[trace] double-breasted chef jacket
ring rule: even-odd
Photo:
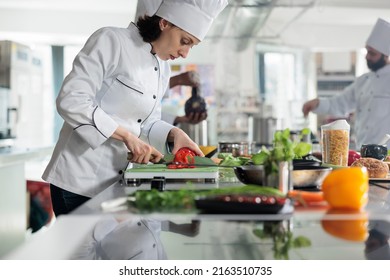
[[[161,120],[161,100],[168,87],[170,72],[168,62],[160,60],[157,56],[151,53],[152,45],[143,41],[135,24],[131,23],[128,28],[105,27],[92,34],[74,61],[72,70],[64,80],[61,90],[57,99],[57,110],[65,121],[61,130],[59,140],[56,145],[51,159],[42,177],[46,181],[70,192],[89,197],[93,196],[120,179],[119,171],[127,167],[127,149],[124,143],[110,137],[119,126],[123,126],[131,132],[164,153],[166,145],[166,138],[173,126]]]
[[[390,133],[390,65],[387,65],[375,72],[369,72],[357,78],[355,82],[348,86],[343,92],[334,97],[320,100],[319,106],[313,112],[319,114],[326,114],[342,116],[348,113],[356,112],[355,118],[356,146],[359,150],[362,144],[378,144],[386,134]]]

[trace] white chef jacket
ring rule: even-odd
[[[361,144],[376,144],[380,142],[386,134],[390,133],[390,65],[387,65],[375,72],[369,72],[357,78],[355,82],[350,85],[340,94],[331,98],[321,99],[318,107],[313,112],[319,114],[340,115],[344,115],[355,112],[355,124],[357,149],[360,150]]]
[[[127,165],[127,148],[123,142],[109,138],[120,125],[164,153],[166,138],[173,126],[161,120],[161,100],[168,86],[170,74],[169,64],[151,53],[151,44],[143,42],[136,26],[132,23],[126,28],[105,27],[95,32],[87,41],[84,47],[76,57],[71,71],[64,81],[57,100],[57,108],[59,113],[65,121],[51,159],[42,177],[46,181],[71,192],[89,197],[93,196],[120,179],[119,171],[124,169]]]

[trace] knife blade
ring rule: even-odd
[[[172,154],[165,154],[162,159],[157,163],[160,164],[168,164],[173,161],[174,157],[174,155]],[[133,154],[130,150],[127,155],[127,160],[130,161],[131,161],[133,157]],[[153,159],[153,158],[154,157],[150,158]]]

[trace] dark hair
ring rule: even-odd
[[[138,18],[137,25],[139,29],[139,32],[144,42],[150,43],[156,40],[160,37],[162,31],[161,30],[159,26],[159,23],[161,19],[162,18],[156,15],[155,15],[151,17],[146,15]]]

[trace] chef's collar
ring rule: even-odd
[[[142,37],[139,33],[139,30],[137,26],[134,22],[131,22],[128,27],[129,30],[134,31],[136,31],[132,33],[135,34],[132,38],[136,40],[136,44],[138,45],[147,52],[152,54],[153,56],[152,50],[153,46],[149,43],[144,42],[143,38]]]
[[[386,75],[390,74],[390,64],[386,64],[385,66],[372,73],[378,77],[383,76],[381,75]]]

